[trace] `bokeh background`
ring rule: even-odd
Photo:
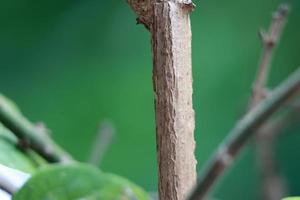
[[[100,165],[103,170],[119,174],[133,180],[149,191],[156,191],[157,181],[155,145],[155,132],[152,85],[151,79],[152,65],[149,33],[141,26],[135,26],[135,18],[125,1],[83,0],[0,0],[0,91],[15,101],[32,121],[44,121],[52,131],[54,138],[78,160],[87,161],[100,121],[109,120],[114,124],[116,131],[115,137]],[[193,32],[193,50],[194,106],[196,113],[196,130],[195,135],[197,143],[196,155],[198,160],[199,171],[209,156],[226,135],[235,122],[245,111],[260,54],[261,45],[256,32],[261,28],[267,28],[271,17],[271,13],[283,1],[275,0],[232,0],[226,1],[210,0],[197,1],[198,7],[191,17]],[[218,185],[214,192],[215,198],[225,200],[248,200],[259,199],[259,179],[253,145],[249,145],[243,152],[237,161]],[[300,65],[300,2],[296,0],[289,0],[292,10],[280,44],[276,51],[270,83],[270,87],[274,87]],[[289,129],[281,136],[276,148],[280,168],[289,185],[291,195],[300,195],[300,161],[299,156],[300,126]]]

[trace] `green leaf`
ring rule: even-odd
[[[149,198],[148,194],[138,186],[134,184],[128,180],[122,177],[112,174],[106,173],[105,175],[106,183],[105,187],[101,190],[100,194],[102,197],[102,199],[113,200],[117,200],[121,199],[128,200],[148,200]]]
[[[81,165],[72,165],[68,166],[56,165],[46,167],[42,169],[31,178],[15,195],[13,199],[16,200],[41,200],[43,199],[48,200],[52,200],[56,199],[59,200],[76,199],[95,191],[104,185],[103,181],[101,177],[103,176],[101,172],[94,168],[86,165]]]
[[[85,164],[78,164],[66,165],[54,165],[43,168],[37,173],[14,195],[13,200],[90,200],[96,200],[100,199],[111,200],[117,200],[121,199],[128,200],[147,200],[149,199],[146,193],[136,185],[127,180],[117,176],[103,173],[96,168]]]
[[[287,197],[285,198],[281,200],[300,200],[300,197]]]

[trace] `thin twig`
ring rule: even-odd
[[[262,185],[262,195],[263,199],[270,200],[276,200],[280,199],[284,196],[287,191],[284,177],[280,174],[277,168],[277,165],[274,153],[274,144],[279,134],[283,133],[286,128],[292,125],[300,122],[300,114],[299,109],[295,110],[293,109],[271,121],[264,125],[259,131],[257,137],[257,149],[258,161],[259,167],[261,171]]]
[[[257,133],[256,137],[257,141],[257,147],[258,163],[261,170],[262,186],[261,184],[262,191],[262,195],[263,199],[270,200],[276,200],[280,199],[284,196],[287,191],[286,183],[284,177],[279,173],[274,153],[274,144],[281,133],[283,133],[286,128],[291,126],[300,122],[300,105],[293,102],[287,104],[291,107],[288,110],[276,118],[270,121],[261,127]]]
[[[261,134],[259,136],[261,140],[273,140],[273,139],[278,137],[286,128],[291,126],[294,124],[298,123],[300,119],[300,106],[299,106],[290,110],[278,117],[272,120],[262,127],[260,129]]]
[[[289,127],[300,122],[300,112],[299,107],[294,107],[284,115],[276,119],[269,122],[260,129],[257,133],[257,152],[259,169],[261,170],[260,176],[262,180],[262,195],[263,199],[270,200],[276,200],[280,199],[285,196],[288,191],[285,179],[280,173],[278,169],[277,164],[275,157],[274,150],[274,144],[280,134],[284,133],[284,130]]]
[[[217,151],[213,154],[212,158],[200,177],[199,176],[198,182],[189,199],[190,200],[201,200],[205,197],[216,181],[227,168],[229,167],[236,156],[249,139],[253,136],[257,129],[264,123],[277,111],[281,108],[283,104],[298,92],[300,87],[300,68],[295,72],[285,81],[279,86],[264,100],[260,103],[240,120],[233,129],[229,132],[228,136]]]
[[[270,26],[268,32],[262,31],[260,32],[261,40],[263,47],[261,58],[258,69],[257,73],[256,78],[253,85],[253,92],[251,101],[251,105],[250,109],[252,109],[259,103],[267,96],[267,85],[274,49],[278,43],[285,24],[289,9],[287,5],[284,4],[279,6],[278,10],[273,14],[273,18]],[[258,130],[256,140],[257,160],[259,167],[262,179],[262,191],[264,199],[269,200],[274,200],[281,199],[286,191],[284,183],[280,174],[276,168],[276,164],[275,157],[273,151],[273,141],[274,137],[267,140],[264,140],[262,136],[266,134],[266,129],[264,129],[264,132]],[[281,131],[278,129],[276,130],[272,130],[275,137],[275,132]]]
[[[41,126],[37,126],[33,124],[29,121],[14,107],[10,101],[4,97],[5,96],[0,95],[0,122],[14,133],[19,140],[20,145],[25,148],[30,148],[34,150],[48,161],[51,162],[62,162],[64,163],[73,161],[72,157],[67,153],[51,139],[48,132],[45,128],[41,128]]]
[[[261,184],[259,188],[261,189],[262,197],[263,199],[268,200],[276,200],[281,199],[285,196],[286,192],[287,191],[285,182],[283,177],[280,173],[277,168],[277,163],[275,158],[274,147],[274,141],[275,137],[270,140],[260,140],[257,144],[256,152],[258,161],[258,165],[261,179]]]
[[[262,31],[260,31],[260,36],[263,46],[263,48],[261,58],[258,69],[256,79],[254,82],[253,87],[253,94],[252,103],[251,107],[253,107],[259,103],[266,95],[266,82],[267,84],[270,68],[270,66],[274,49],[276,45],[279,41],[281,34],[285,24],[289,9],[287,5],[284,4],[279,6],[278,10],[273,14],[273,19],[269,29],[268,32]]]
[[[89,159],[89,163],[98,166],[100,165],[103,157],[107,149],[111,143],[114,135],[115,133],[115,129],[112,123],[108,121],[105,121],[100,124],[98,133],[95,138],[91,150],[90,158]]]

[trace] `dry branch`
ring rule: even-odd
[[[276,118],[270,121],[264,125],[259,130],[256,138],[257,140],[257,149],[258,163],[261,170],[262,186],[262,195],[263,199],[270,200],[277,200],[281,198],[286,195],[287,190],[284,177],[278,172],[277,165],[274,153],[274,144],[277,140],[278,136],[283,133],[285,129],[296,124],[300,123],[300,105],[295,104],[282,114]],[[291,102],[290,105],[295,102]]]
[[[272,56],[274,52],[274,49],[278,43],[285,24],[289,9],[287,5],[280,5],[277,11],[273,14],[273,18],[270,26],[268,32],[260,31],[261,40],[263,47],[261,58],[258,69],[255,81],[254,82],[253,92],[251,101],[251,105],[250,109],[252,109],[261,101],[267,96],[267,83],[272,61]],[[274,154],[273,143],[274,137],[271,137],[272,134],[268,134],[266,131],[268,129],[264,129],[264,131],[258,130],[256,140],[257,160],[262,179],[262,189],[263,199],[270,200],[275,200],[280,199],[283,197],[286,190],[285,187],[284,182],[276,167],[276,163]],[[264,139],[265,134],[269,135],[269,139]],[[273,130],[273,135],[280,130]]]
[[[229,166],[239,152],[246,143],[254,134],[260,127],[269,118],[277,111],[281,108],[284,103],[292,97],[298,92],[299,94],[300,84],[300,68],[295,72],[284,82],[273,91],[272,94],[267,97],[240,120],[233,129],[229,132],[228,136],[217,151],[213,154],[212,158],[200,177],[199,176],[198,183],[194,190],[188,200],[201,200],[205,197],[216,181],[221,175]]]
[[[285,5],[280,5],[278,9],[273,15],[273,19],[269,29],[268,32],[262,31],[260,31],[260,37],[262,42],[263,48],[261,58],[258,69],[257,73],[256,78],[253,85],[253,94],[252,99],[251,108],[255,106],[267,95],[266,92],[266,86],[268,79],[271,64],[273,52],[276,45],[279,41],[281,34],[285,24],[289,9],[287,5],[283,4]]]
[[[297,105],[297,107],[294,107],[290,109],[276,118],[267,123],[262,127],[260,128],[260,132],[262,132],[263,133],[258,136],[263,140],[273,140],[279,136],[280,136],[280,134],[284,132],[285,129],[293,125],[298,123],[300,119],[300,105]]]
[[[137,21],[144,24],[150,32],[152,36],[153,64],[153,77],[155,97],[156,134],[157,146],[157,153],[159,177],[159,197],[163,200],[183,200],[196,181],[196,160],[194,154],[195,145],[194,136],[194,112],[192,104],[192,78],[191,55],[191,31],[189,13],[194,9],[194,4],[189,0],[128,0],[128,2],[138,17]]]
[[[110,146],[113,139],[113,137],[115,133],[115,128],[111,122],[109,121],[104,121],[100,123],[98,132],[95,138],[94,137],[94,142],[91,148],[91,152],[89,160],[89,164],[90,163],[96,166],[100,166],[101,164],[102,159],[109,146]]]

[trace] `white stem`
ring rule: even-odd
[[[0,189],[0,199],[3,200],[11,200],[11,195],[8,193]]]
[[[8,167],[1,164],[0,165],[0,188],[2,188],[6,190],[8,192],[12,194],[22,187],[25,182],[31,177],[31,175],[15,169],[11,168]],[[1,197],[0,199],[2,200]]]

